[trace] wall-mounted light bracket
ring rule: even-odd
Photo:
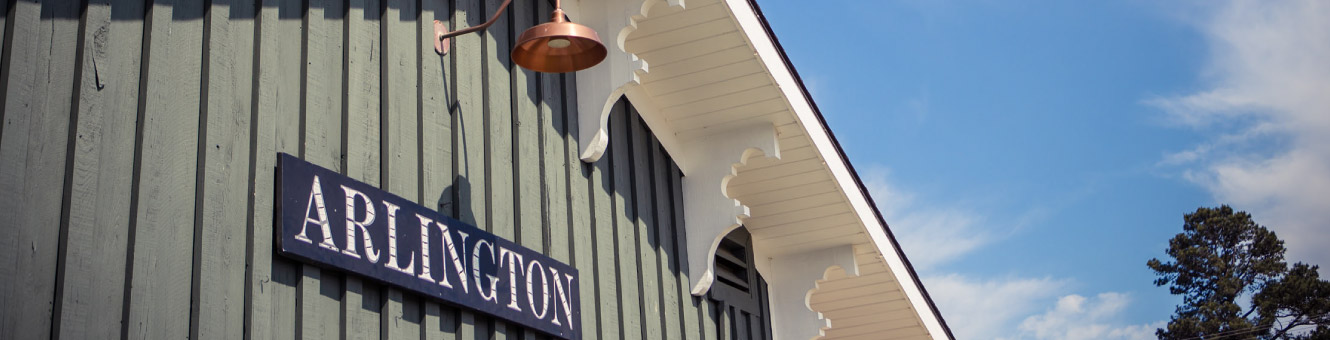
[[[476,32],[484,30],[495,23],[511,3],[511,0],[505,0],[498,8],[489,20],[479,25],[465,28],[455,31],[449,31],[445,24],[438,20],[434,20],[435,36],[435,48],[437,53],[441,55],[446,55],[450,48],[451,40],[450,38],[464,34]]]
[[[572,72],[592,67],[604,60],[607,54],[607,50],[594,30],[588,27],[568,21],[561,8],[561,1],[555,1],[555,9],[551,15],[551,21],[528,29],[520,35],[510,55],[513,62],[524,68],[539,72],[552,73]],[[451,38],[459,35],[481,31],[494,24],[510,4],[512,0],[505,0],[489,20],[482,24],[450,32],[445,24],[438,20],[434,21],[435,36],[434,43],[436,52],[441,55],[446,55],[450,50]]]

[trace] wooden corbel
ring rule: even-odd
[[[763,156],[773,158],[780,158],[775,126],[768,124],[733,129],[694,139],[683,144],[687,160],[683,181],[686,235],[691,293],[699,296],[706,293],[714,280],[714,256],[720,242],[729,232],[742,225],[744,219],[749,217],[749,209],[726,193],[728,183],[737,173],[737,169],[754,157]]]
[[[632,101],[633,88],[641,85],[641,77],[648,72],[648,63],[625,49],[625,42],[630,34],[637,29],[637,22],[646,18],[649,10],[657,3],[664,1],[671,6],[684,6],[684,0],[583,0],[565,2],[564,6],[568,14],[575,21],[592,28],[603,35],[608,52],[606,59],[598,65],[579,72],[577,80],[577,110],[579,129],[579,157],[585,162],[596,162],[605,152],[610,136],[607,130],[609,114],[620,97],[629,94]]]
[[[794,339],[803,340],[812,339],[822,336],[824,331],[831,327],[830,320],[812,308],[810,301],[813,295],[820,291],[819,283],[859,275],[859,268],[852,244],[833,247],[799,253],[783,254],[776,257],[756,261],[760,272],[768,282],[771,322],[774,334],[778,335],[777,339]]]

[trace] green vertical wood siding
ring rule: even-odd
[[[578,160],[575,76],[530,72],[511,64],[508,55],[517,33],[547,20],[551,3],[519,1],[488,31],[454,38],[451,55],[438,57],[429,38],[436,18],[455,30],[484,22],[502,0],[357,0],[65,1],[3,0],[0,21],[0,118],[0,339],[79,338],[143,338],[546,339],[546,335],[364,278],[293,261],[276,254],[273,245],[276,153],[286,152],[474,224],[579,268],[584,339],[666,339],[715,337],[718,321],[711,301],[688,294],[680,171],[629,102],[619,101],[610,119],[613,142],[605,157],[592,164]]]

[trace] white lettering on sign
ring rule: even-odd
[[[548,312],[549,288],[546,280],[544,276],[544,267],[538,260],[533,260],[526,266],[526,286],[528,303],[535,317],[543,320]],[[541,297],[541,306],[538,310],[535,304],[533,285],[533,279],[538,276],[541,281],[542,292]],[[514,287],[513,291],[515,295],[516,290]],[[532,275],[533,270],[536,275]]]
[[[385,201],[384,203],[388,216],[387,225],[389,249],[389,259],[385,265],[389,268],[407,274],[414,275],[414,255],[408,255],[408,264],[404,267],[398,266],[398,251],[396,214],[400,207]]]
[[[345,194],[346,210],[346,232],[347,246],[341,253],[357,258],[362,258],[356,250],[356,241],[355,236],[358,229],[363,238],[364,248],[367,258],[370,263],[377,263],[381,252],[374,249],[371,236],[367,226],[372,224],[375,219],[375,206],[365,194],[345,186],[341,186]],[[365,207],[365,216],[361,221],[354,218],[358,201],[364,203],[360,205]],[[319,188],[316,184],[315,188]]]
[[[430,251],[429,238],[429,225],[433,223],[433,220],[419,214],[415,214],[420,222],[421,260],[421,272],[417,277],[428,282],[435,283],[430,272],[430,259],[429,255]]]
[[[284,236],[289,244],[299,246],[298,253],[283,246],[283,251],[366,275],[411,289],[429,292],[440,298],[455,299],[490,313],[518,316],[526,322],[555,331],[575,329],[575,276],[560,271],[565,270],[575,274],[576,270],[555,260],[413,204],[332,174],[320,173],[324,176],[309,175],[287,183],[299,183],[301,187],[284,194],[284,215],[292,218],[283,220]],[[343,202],[323,194],[341,187]],[[386,247],[387,258],[380,262],[383,248],[376,248],[375,238],[379,241],[378,247]],[[342,228],[334,224],[345,221],[345,234],[338,235]],[[303,186],[310,183],[307,192]],[[302,211],[304,216],[295,218]]]
[[[498,277],[487,274],[483,275],[489,279],[489,289],[487,292],[481,282],[480,262],[481,256],[481,251],[482,245],[487,250],[490,263],[497,263],[493,245],[488,241],[484,239],[480,239],[475,244],[472,254],[472,280],[475,282],[477,290],[482,298],[487,301],[497,302],[496,297],[497,288],[496,285]]]
[[[508,249],[500,248],[500,258],[506,260],[509,273],[509,302],[506,306],[512,310],[521,311],[521,309],[517,302],[517,287],[518,281],[516,277],[517,273],[520,272],[523,256]]]
[[[305,220],[302,225],[300,233],[295,236],[295,239],[308,243],[312,243],[312,240],[307,237],[307,226],[312,223],[321,226],[322,240],[318,246],[327,249],[337,251],[338,249],[332,239],[331,235],[331,226],[328,219],[320,183],[318,176],[314,176],[313,180],[312,189],[310,193],[308,203],[305,210]],[[309,218],[310,209],[316,210],[317,219]]]
[[[559,273],[557,269],[553,268],[549,268],[554,285],[555,294],[556,310],[559,305],[557,302],[562,300],[562,305],[565,315],[570,327],[572,324],[572,312],[571,301],[568,294],[559,278]],[[574,278],[570,275],[565,274],[568,283],[567,287],[571,288],[573,286],[572,282]],[[557,315],[553,319],[553,324],[560,325]]]
[[[448,279],[448,273],[455,273],[462,286],[464,293],[469,293],[468,277],[465,273],[466,269],[463,264],[465,253],[459,254],[457,250],[459,248],[465,249],[464,245],[469,235],[465,232],[459,231],[460,241],[455,243],[462,246],[455,246],[447,225],[439,223],[438,225],[441,229],[444,248],[446,258],[444,262],[445,267],[449,263],[446,259],[451,258],[451,262],[454,267],[453,271],[444,270],[444,275],[442,280],[440,280],[440,284],[451,289],[453,288]]]

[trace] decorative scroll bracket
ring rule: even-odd
[[[767,280],[770,293],[769,297],[773,334],[777,340],[805,340],[817,338],[822,335],[823,330],[830,327],[830,321],[811,308],[810,299],[813,293],[817,291],[817,282],[848,276],[859,276],[859,269],[852,244],[833,247],[799,253],[781,255],[773,258],[757,261],[759,271]]]
[[[737,169],[753,157],[763,155],[773,158],[780,158],[775,126],[767,124],[738,128],[687,141],[684,146],[687,168],[682,169],[685,175],[683,180],[685,219],[689,272],[692,294],[700,296],[706,293],[714,280],[714,256],[721,239],[731,231],[742,225],[742,220],[750,216],[748,208],[729,196],[726,191],[729,180],[737,174]]]
[[[609,115],[620,96],[632,93],[631,89],[641,84],[641,77],[648,72],[648,63],[625,49],[625,42],[630,34],[637,29],[637,22],[646,18],[649,10],[657,3],[664,1],[670,6],[684,7],[684,0],[585,0],[565,2],[564,6],[568,14],[574,21],[592,28],[601,34],[609,52],[605,60],[598,65],[578,73],[577,92],[579,157],[585,162],[595,162],[602,156],[608,144],[609,136],[607,129]]]

